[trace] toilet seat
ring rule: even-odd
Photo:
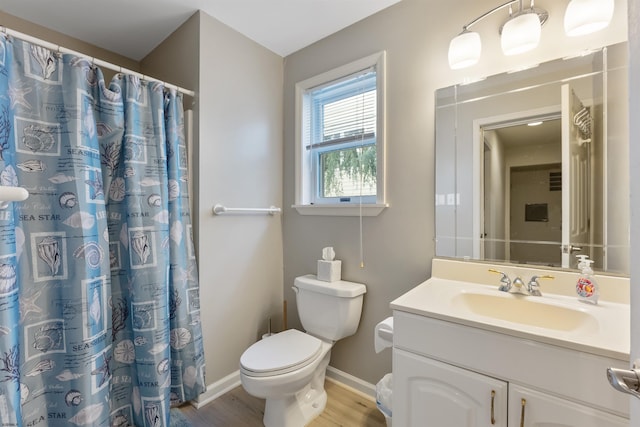
[[[240,362],[242,372],[249,376],[260,377],[277,375],[287,373],[304,367],[312,363],[321,352],[322,343],[319,339],[295,329],[290,329],[271,336],[255,343],[242,354]]]

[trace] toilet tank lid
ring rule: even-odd
[[[353,298],[366,293],[366,285],[342,280],[339,281],[329,282],[318,280],[315,275],[310,274],[295,278],[294,282],[294,286],[300,289],[304,289],[333,296],[348,298]]]

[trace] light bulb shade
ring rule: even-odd
[[[450,41],[448,56],[449,64],[451,69],[459,69],[471,66],[477,63],[481,54],[481,42],[479,33],[465,31]]]
[[[565,32],[567,36],[580,36],[598,31],[608,26],[612,18],[614,9],[614,0],[571,0],[565,12],[564,21]]]
[[[541,35],[541,26],[540,19],[536,13],[523,13],[515,16],[505,23],[501,35],[501,47],[505,55],[514,55],[529,51],[538,46]]]

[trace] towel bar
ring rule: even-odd
[[[217,204],[212,208],[213,214],[218,215],[230,213],[247,213],[245,214],[258,213],[256,214],[265,213],[271,215],[281,212],[281,208],[271,206],[268,208],[234,208],[226,207],[220,204]]]

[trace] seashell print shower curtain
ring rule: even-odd
[[[6,36],[0,36],[0,185],[26,187],[31,195],[25,202],[0,205],[0,426],[169,426],[169,406],[193,399],[204,391],[204,359],[199,310],[199,289],[188,204],[186,151],[181,97],[161,84],[147,82],[130,75],[116,75],[107,88],[101,70],[82,58],[61,54]]]

